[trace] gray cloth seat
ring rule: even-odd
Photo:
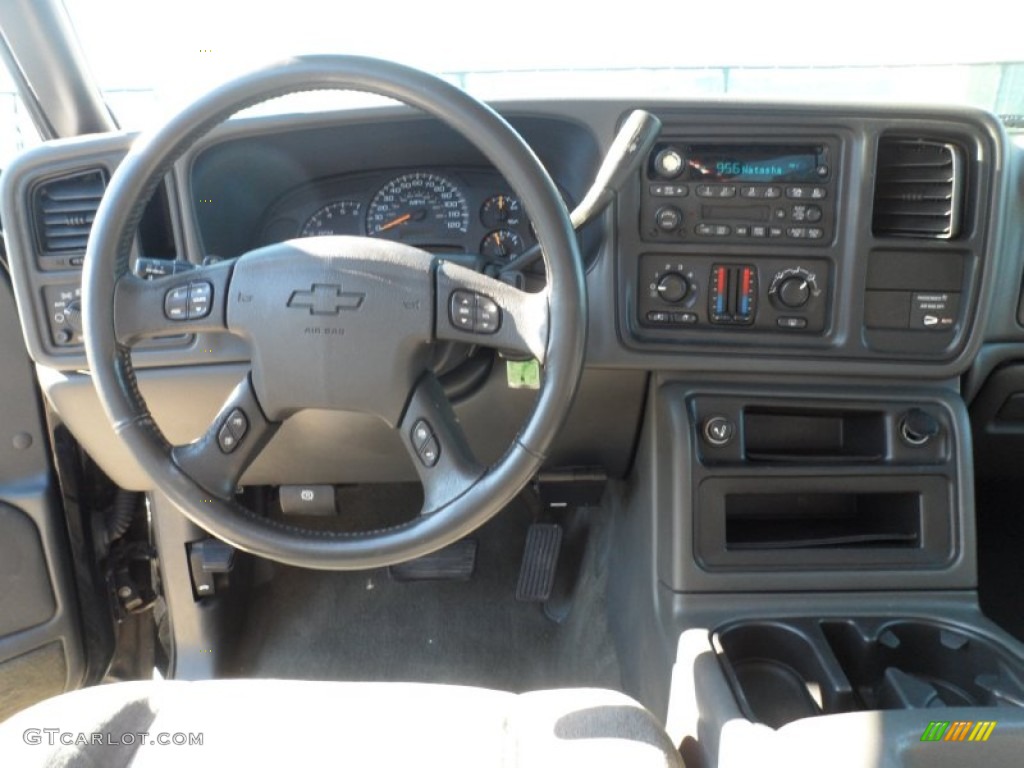
[[[65,694],[24,710],[0,725],[0,764],[7,766],[65,766],[69,768],[117,768],[121,766],[383,766],[444,766],[448,768],[495,766],[625,766],[632,768],[683,766],[678,752],[653,716],[629,697],[608,690],[566,689],[516,694],[469,687],[405,683],[352,683],[276,680],[217,680],[115,683]]]

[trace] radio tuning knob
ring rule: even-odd
[[[667,232],[675,231],[681,225],[683,217],[682,212],[677,208],[673,206],[663,206],[656,211],[655,218],[655,223],[660,230]]]
[[[664,301],[671,303],[677,303],[683,300],[689,292],[690,287],[689,282],[686,277],[678,273],[670,272],[661,277],[657,283],[657,291],[660,298]]]
[[[674,148],[668,147],[657,153],[654,160],[654,169],[659,176],[666,179],[671,179],[675,178],[681,174],[684,168],[684,162],[682,154]]]

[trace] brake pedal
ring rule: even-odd
[[[462,539],[435,552],[401,564],[389,566],[388,571],[392,579],[399,582],[433,580],[467,581],[472,577],[475,567],[477,548],[477,539]]]
[[[535,523],[528,528],[519,578],[516,591],[516,600],[523,602],[544,602],[551,596],[563,533],[560,525]]]

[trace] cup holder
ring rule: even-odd
[[[830,655],[820,652],[820,639],[815,627],[773,622],[740,623],[716,633],[715,642],[723,667],[741,707],[748,718],[776,728],[794,720],[825,713],[841,712],[856,708],[852,690]]]
[[[824,621],[820,628],[865,709],[930,708],[948,706],[1024,706],[1024,689],[1021,663],[995,643],[971,631],[937,622],[898,620],[865,625],[855,621]]]
[[[1024,706],[1024,664],[1001,645],[968,629],[932,620],[859,618],[830,620],[813,619],[743,622],[723,627],[712,636],[721,664],[741,708],[749,719],[776,728],[801,718],[849,711],[974,706]]]

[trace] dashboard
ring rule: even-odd
[[[568,206],[582,199],[621,120],[637,105],[657,114],[664,126],[653,150],[604,216],[579,232],[590,310],[586,369],[576,407],[553,463],[601,466],[615,476],[628,468],[651,373],[824,385],[849,380],[941,385],[967,373],[992,342],[1024,344],[1024,328],[1017,317],[1022,267],[1018,177],[1021,156],[994,117],[974,110],[855,106],[578,100],[516,102],[497,105],[547,167]],[[399,240],[445,258],[465,257],[500,266],[537,242],[519,197],[478,151],[452,130],[402,107],[335,113],[237,119],[213,131],[177,162],[147,208],[133,254],[136,264],[160,274],[297,237],[343,234]],[[125,488],[141,484],[129,458],[117,453],[97,405],[89,406],[80,331],[79,275],[87,228],[104,187],[134,138],[125,134],[52,142],[19,158],[2,178],[3,218],[11,222],[8,244],[26,341],[52,402],[77,420],[73,429]],[[179,413],[167,436],[180,441],[202,427],[250,354],[244,339],[201,333],[167,338],[133,352],[143,389],[150,388],[157,413]],[[307,482],[395,478],[375,468],[398,447],[354,415],[318,416],[282,433],[248,479],[280,483],[273,462]],[[531,393],[509,390],[499,356],[472,385],[462,382],[458,405],[480,422],[477,438],[498,450],[532,404]],[[172,393],[183,388],[204,392],[194,415],[183,418]],[[337,434],[357,434],[363,443],[342,445]],[[340,460],[309,460],[322,453]]]

